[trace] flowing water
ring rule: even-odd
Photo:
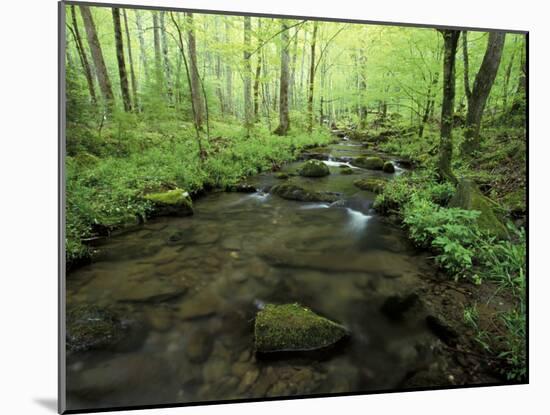
[[[330,146],[330,156],[326,162],[332,174],[322,178],[292,177],[293,181],[309,189],[342,193],[341,201],[332,204],[289,201],[262,191],[251,194],[218,192],[209,194],[196,201],[194,216],[182,218],[158,218],[137,229],[110,238],[99,245],[100,252],[94,262],[69,273],[67,280],[67,301],[69,306],[86,303],[123,308],[130,318],[144,322],[135,341],[122,350],[68,353],[68,409],[171,403],[397,389],[407,375],[429,365],[432,359],[430,345],[434,338],[425,327],[423,316],[413,314],[398,322],[389,320],[379,309],[393,295],[407,295],[420,285],[420,274],[429,272],[429,264],[425,256],[414,251],[399,228],[387,223],[369,208],[376,195],[356,188],[352,182],[362,177],[383,176],[390,179],[404,170],[397,168],[394,175],[354,168],[354,175],[340,175],[341,164],[368,151],[356,143],[343,141]],[[350,341],[328,356],[285,356],[279,359],[263,360],[254,355],[253,325],[255,313],[266,303],[287,303],[298,302],[318,313],[347,326],[352,332]],[[248,182],[262,190],[280,182],[272,173],[249,178]],[[287,164],[282,171],[294,172],[301,163]]]

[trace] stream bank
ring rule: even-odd
[[[303,161],[286,164],[278,174],[268,173],[248,178],[247,183],[260,191],[252,193],[218,192],[206,194],[195,202],[195,216],[182,218],[158,217],[138,228],[98,242],[99,253],[92,263],[70,272],[67,278],[67,309],[87,304],[114,310],[117,323],[135,335],[136,341],[69,352],[68,361],[69,408],[171,403],[316,394],[361,392],[499,382],[484,358],[472,346],[471,334],[463,322],[464,304],[484,301],[483,291],[468,284],[451,282],[435,268],[428,254],[414,249],[399,226],[370,209],[376,193],[358,188],[355,182],[370,179],[389,180],[405,171],[395,160],[344,137],[338,143],[304,152],[302,159],[321,159],[331,173],[318,178],[299,175]],[[254,316],[268,304],[299,303],[346,326],[351,333],[350,341],[327,357],[299,356],[265,360],[255,354],[253,334]],[[336,202],[287,200],[269,192],[274,186],[289,182],[310,192],[339,195]],[[377,156],[394,164],[394,173],[357,167],[356,158]]]

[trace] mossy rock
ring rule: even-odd
[[[301,167],[298,172],[299,176],[312,177],[323,177],[329,175],[330,171],[327,165],[321,161],[317,160],[307,160]]]
[[[81,152],[74,157],[74,160],[80,165],[84,167],[87,167],[92,166],[99,162],[99,158],[96,156],[87,152]]]
[[[354,181],[354,185],[362,190],[370,191],[377,194],[382,192],[386,184],[386,180],[373,178],[364,178],[366,179],[361,179]]]
[[[353,174],[353,170],[351,168],[347,167],[340,169],[340,174],[347,175],[351,175]]]
[[[163,192],[151,193],[144,196],[145,199],[153,203],[155,210],[155,214],[159,216],[188,216],[193,214],[193,210],[192,201],[188,193],[180,189],[176,189]]]
[[[267,304],[264,309],[258,312],[256,316],[254,334],[256,351],[262,353],[302,351],[311,351],[326,348],[335,344],[350,335],[349,331],[342,325],[318,315],[307,308],[295,303],[281,305]]]
[[[275,174],[275,178],[282,180],[285,180],[289,178],[289,175],[287,173],[281,172],[279,172]]]
[[[333,202],[339,199],[338,195],[334,193],[316,192],[308,190],[290,182],[286,182],[273,186],[271,189],[271,193],[275,194],[285,199],[306,202]]]
[[[372,170],[383,170],[384,165],[384,161],[379,157],[374,156],[370,157],[364,157],[360,156],[362,157],[358,157],[351,161],[352,165],[362,168]]]
[[[495,210],[499,207],[495,202],[483,195],[472,181],[465,179],[460,180],[455,193],[449,203],[449,207],[454,207],[469,210],[475,210],[480,212],[477,222],[480,228],[499,238],[506,238],[510,236],[506,227],[496,215]]]
[[[384,163],[383,167],[383,171],[387,173],[394,173],[395,171],[395,167],[392,162],[388,161]]]
[[[92,305],[81,305],[72,307],[67,311],[66,326],[66,346],[68,351],[79,352],[100,349],[111,349],[123,341],[126,337],[131,326],[126,320],[113,311]]]

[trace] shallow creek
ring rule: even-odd
[[[421,274],[430,272],[429,260],[410,246],[402,230],[386,222],[369,208],[375,194],[355,188],[353,181],[363,177],[384,176],[389,178],[402,172],[400,168],[393,174],[353,168],[354,175],[340,175],[342,160],[369,152],[357,143],[344,141],[329,146],[330,156],[326,162],[332,173],[324,178],[292,177],[293,181],[308,189],[342,193],[341,201],[334,204],[289,201],[262,191],[250,194],[218,192],[209,194],[195,201],[195,216],[183,218],[158,218],[137,229],[113,236],[97,247],[101,251],[93,263],[71,272],[67,278],[67,301],[69,306],[84,303],[122,307],[131,317],[144,322],[135,342],[120,350],[68,353],[68,409],[93,407],[195,402],[200,401],[385,390],[399,388],[406,376],[429,365],[433,360],[431,346],[435,339],[425,326],[423,315],[410,314],[401,322],[390,321],[379,309],[388,297],[410,293],[421,284]],[[254,355],[253,325],[255,313],[267,302],[274,303],[300,302],[318,313],[347,326],[352,332],[351,340],[328,356],[304,356],[265,360]],[[247,182],[262,190],[281,182],[271,173],[250,178]],[[283,172],[295,172],[301,161],[284,166]]]

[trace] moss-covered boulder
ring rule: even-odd
[[[287,173],[281,172],[279,172],[275,174],[275,178],[279,179],[280,180],[285,180],[289,178],[289,175]]]
[[[480,212],[477,222],[479,227],[484,230],[499,238],[507,238],[509,235],[507,228],[498,217],[495,211],[499,207],[496,203],[482,194],[475,184],[471,180],[464,179],[460,180],[455,193],[449,203],[449,207],[454,207],[469,210],[475,210]]]
[[[507,194],[504,196],[501,202],[505,207],[512,217],[516,218],[521,217],[526,215],[526,204],[527,200],[525,188],[521,188],[517,190]]]
[[[286,182],[273,186],[271,189],[271,193],[275,194],[284,199],[307,202],[333,202],[339,199],[338,195],[334,193],[324,192],[319,192],[311,191],[290,182]]]
[[[309,309],[298,304],[291,304],[279,305],[267,304],[264,309],[258,312],[256,316],[254,334],[256,351],[261,353],[301,351],[309,351],[322,349],[333,345],[351,334],[344,326],[318,315]]]
[[[383,171],[387,173],[393,173],[395,172],[395,168],[392,162],[388,161],[384,163],[383,167]]]
[[[364,178],[366,179],[361,179],[354,181],[354,185],[360,189],[376,193],[381,193],[386,185],[386,180],[374,178]]]
[[[189,193],[180,189],[176,189],[157,193],[151,193],[144,196],[145,199],[153,203],[155,210],[155,214],[161,216],[188,216],[193,214],[193,210],[192,201],[189,195]]]
[[[384,161],[379,157],[374,156],[370,157],[364,157],[360,156],[362,157],[358,157],[351,161],[353,165],[361,168],[373,170],[383,170],[384,165]]]
[[[96,156],[90,153],[86,152],[82,152],[77,154],[74,158],[75,161],[80,165],[84,167],[88,167],[96,164],[99,162],[99,158]]]
[[[323,177],[329,175],[330,173],[329,169],[327,165],[321,161],[317,160],[307,160],[301,167],[298,171],[298,175],[306,177]]]
[[[66,347],[68,351],[77,352],[99,349],[113,349],[123,343],[127,342],[130,338],[134,337],[137,331],[142,328],[138,322],[130,319],[119,314],[112,310],[85,304],[87,305],[72,306],[67,310],[66,325]]]
[[[341,174],[345,175],[349,175],[353,174],[353,169],[350,168],[346,166],[347,167],[341,168],[340,173]]]

